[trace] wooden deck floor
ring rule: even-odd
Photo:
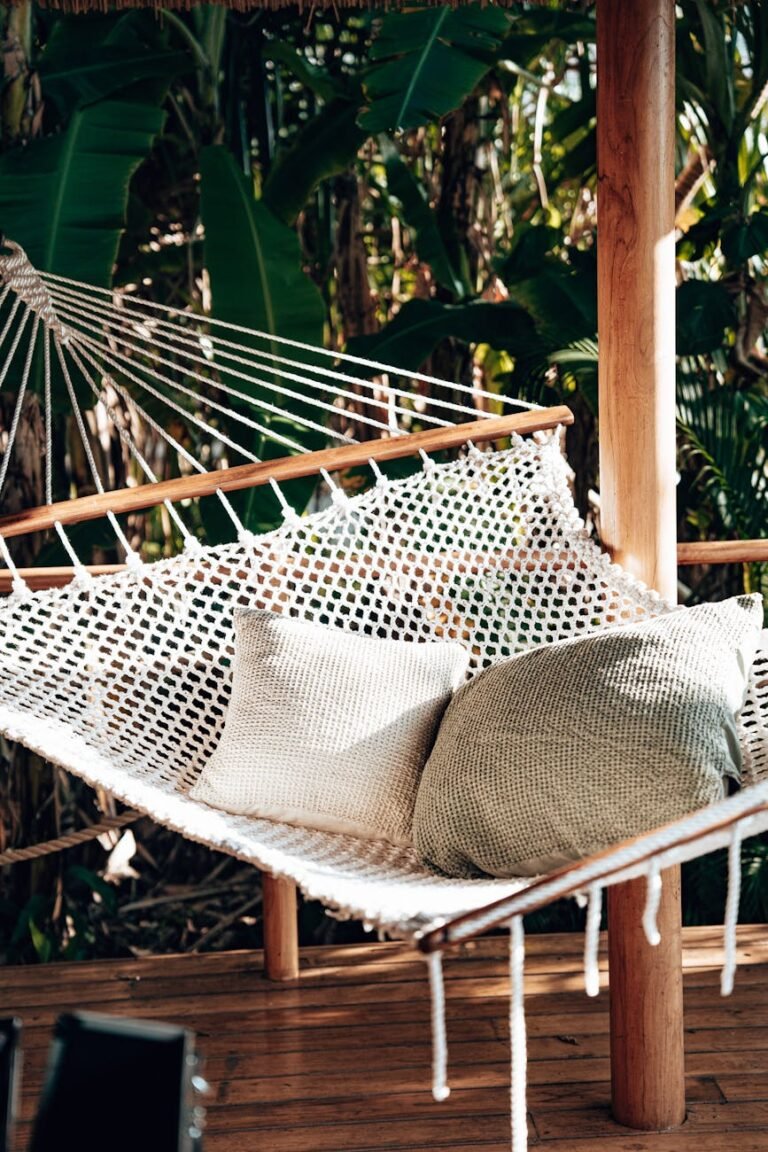
[[[20,1152],[39,1090],[51,1025],[60,1011],[77,1007],[181,1023],[197,1032],[212,1087],[204,1152],[411,1152],[444,1147],[455,1152],[506,1152],[508,1146],[507,978],[504,940],[479,941],[446,966],[452,1096],[445,1104],[433,1104],[430,1094],[429,1010],[423,962],[394,945],[315,949],[305,952],[299,983],[274,986],[262,979],[260,954],[248,952],[0,970],[0,1015],[17,1013],[25,1023],[25,1061]],[[689,1116],[683,1128],[664,1134],[637,1134],[614,1124],[609,1116],[607,992],[593,1002],[582,993],[581,936],[541,936],[528,938],[529,1115],[532,1147],[559,1152],[768,1152],[768,926],[740,930],[740,967],[733,996],[725,1001],[719,996],[720,929],[686,929],[686,1034]]]

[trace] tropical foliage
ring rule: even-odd
[[[45,269],[186,307],[211,308],[221,319],[357,353],[535,400],[566,400],[578,415],[569,443],[578,503],[598,525],[595,257],[596,221],[594,20],[584,11],[433,7],[403,12],[313,12],[309,21],[275,11],[241,14],[204,6],[185,14],[136,12],[65,18],[27,3],[4,12],[0,224]],[[766,524],[768,395],[766,256],[768,248],[768,15],[758,0],[732,4],[682,0],[678,33],[678,313],[681,537],[763,536]],[[690,599],[749,586],[768,590],[766,570],[687,571]],[[147,552],[173,547],[170,527],[159,518],[144,526]],[[38,905],[18,948],[42,952],[32,927],[51,920]],[[257,529],[268,525],[276,509],[248,504],[240,510]],[[111,559],[95,537],[96,559]],[[64,413],[56,437],[67,442]],[[200,522],[213,539],[219,526]]]

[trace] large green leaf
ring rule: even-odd
[[[551,252],[560,245],[562,237],[561,231],[546,225],[534,225],[521,221],[516,227],[512,245],[507,256],[500,265],[500,273],[507,282],[527,280],[539,273],[545,260]]]
[[[763,210],[754,213],[745,220],[736,221],[724,230],[722,244],[724,256],[734,264],[742,264],[755,255],[764,255],[768,249],[768,211]]]
[[[208,147],[201,153],[201,209],[205,232],[205,263],[210,279],[214,317],[264,334],[263,340],[239,334],[237,339],[256,348],[311,363],[313,355],[286,348],[270,336],[286,337],[321,347],[326,307],[317,288],[304,271],[298,236],[263,204],[254,199],[252,186],[237,166],[232,154],[223,147]],[[268,385],[280,379],[277,367],[263,374],[263,385],[232,379],[233,385],[258,400],[285,406],[285,417],[266,414],[259,420],[313,449],[324,445],[324,437],[301,424],[302,415],[318,421],[318,409],[296,400],[283,400]],[[267,530],[280,520],[280,508],[269,488],[247,492],[232,499],[247,527],[257,531]],[[250,447],[262,459],[286,454],[286,450],[267,436],[256,436]],[[294,485],[286,494],[297,509],[304,508],[312,487],[312,480]],[[205,524],[210,540],[219,538],[219,525],[211,518],[218,514],[214,508]],[[244,429],[238,425],[235,439],[243,443]],[[285,381],[291,389],[301,391],[301,384]]]
[[[231,153],[222,146],[204,148],[201,157],[201,211],[206,234],[205,262],[210,277],[214,316],[264,333],[321,345],[325,312],[320,292],[303,270],[300,246],[295,232],[276,217],[265,204],[255,200],[251,184],[239,169]],[[270,349],[279,353],[279,343],[273,342]]]
[[[188,53],[169,50],[154,14],[147,12],[129,12],[118,17],[92,18],[79,16],[60,18],[54,26],[38,66],[46,99],[52,100],[65,115],[75,108],[102,100],[134,84],[160,78],[165,80],[193,67]]]
[[[500,9],[472,4],[461,8],[439,7],[407,12],[391,12],[384,17],[379,34],[371,49],[372,67],[364,80],[364,89],[369,103],[358,122],[369,133],[420,126],[457,108],[488,71],[511,23],[511,17]]]
[[[768,521],[768,399],[756,392],[744,392],[728,386],[721,386],[713,390],[703,385],[698,377],[681,377],[678,388],[678,421],[688,448],[700,467],[698,486],[711,497],[714,509],[727,533],[746,538],[765,537]]]
[[[679,285],[676,294],[676,343],[678,356],[692,356],[714,351],[721,346],[725,331],[735,324],[735,313],[733,301],[723,283],[700,280],[688,280]]]
[[[516,264],[518,253],[513,251],[512,258],[502,266],[502,275],[511,299],[526,309],[535,321],[537,331],[551,350],[595,335],[597,328],[597,300],[596,267],[593,253],[573,252],[571,264],[565,264],[558,257],[550,256],[543,257],[536,273],[529,271],[519,280],[515,275],[516,267],[526,267]],[[548,230],[541,239],[543,245],[547,243]],[[534,235],[538,236],[541,230],[536,228]]]
[[[728,134],[732,130],[735,115],[736,97],[733,81],[733,67],[731,38],[726,35],[726,27],[723,16],[714,9],[713,5],[705,0],[696,0],[696,8],[699,16],[706,81],[705,89],[712,106],[715,110],[723,127]]]
[[[98,285],[108,285],[124,219],[130,179],[149,150],[165,119],[159,107],[134,102],[110,100],[76,110],[63,133],[31,142],[26,148],[10,150],[0,156],[0,218],[6,236],[24,246],[33,264],[44,271],[58,273]]]
[[[582,42],[593,43],[596,35],[595,21],[589,12],[569,12],[561,10],[531,8],[528,12],[515,12],[511,30],[504,39],[499,51],[499,58],[524,67],[538,64],[539,58],[555,40],[567,44]]]
[[[279,153],[263,189],[263,202],[283,223],[293,223],[305,205],[310,195],[320,182],[344,171],[352,164],[359,148],[367,136],[356,124],[359,102],[339,98],[322,109],[300,132],[290,147]]]
[[[468,287],[452,261],[434,213],[421,186],[400,156],[397,150],[385,136],[381,138],[381,149],[385,164],[388,192],[401,204],[403,221],[415,232],[415,245],[419,258],[429,265],[436,280],[459,300],[468,294]]]
[[[517,354],[536,340],[533,321],[524,309],[511,302],[491,303],[481,301],[458,305],[446,305],[435,300],[413,299],[404,305],[395,318],[380,332],[350,340],[348,350],[351,354],[397,366],[406,370],[418,368],[442,340],[452,337],[471,343],[482,343]]]

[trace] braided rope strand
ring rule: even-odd
[[[60,837],[22,848],[9,849],[0,854],[0,866],[8,866],[16,863],[33,860],[62,851],[74,846],[91,841],[108,831],[124,827],[133,823],[144,815],[132,809],[117,816],[106,818],[98,823]]]

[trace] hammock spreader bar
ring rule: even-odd
[[[567,407],[558,407],[481,420],[446,428],[434,429],[379,441],[371,441],[263,462],[189,476],[109,493],[92,495],[23,511],[0,519],[0,535],[7,538],[54,527],[57,522],[63,525],[99,518],[111,512],[117,515],[152,507],[166,500],[177,501],[213,495],[219,490],[228,492],[319,474],[322,467],[330,472],[366,465],[370,459],[379,462],[401,458],[420,453],[459,447],[469,442],[483,442],[501,440],[513,435],[546,430],[573,423],[573,415]]]

